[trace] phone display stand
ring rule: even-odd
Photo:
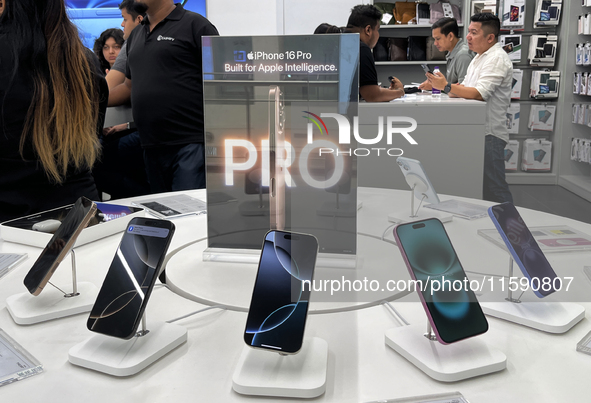
[[[521,296],[514,298],[511,289],[508,290],[508,295],[504,300],[495,302],[482,302],[481,306],[485,314],[494,317],[532,328],[550,333],[560,334],[566,332],[585,317],[585,307],[574,303],[535,301],[521,301]],[[509,278],[513,277],[513,268],[514,260],[510,255],[509,264]]]
[[[146,327],[146,318],[145,313],[142,319],[142,328],[131,340],[124,340],[100,334],[96,334],[71,348],[68,355],[69,362],[75,365],[111,375],[120,377],[133,375],[141,371],[182,344],[187,341],[187,329],[181,326],[162,322],[152,325],[149,331]]]
[[[428,190],[428,186],[422,178],[417,175],[412,174],[408,174],[405,178],[411,189],[410,193],[411,197],[410,214],[406,211],[399,210],[388,215],[388,221],[397,224],[402,223],[427,219],[432,218],[438,218],[442,223],[451,222],[453,218],[453,215],[448,213],[427,209],[421,209],[421,204],[417,210],[415,210],[415,191],[423,194]]]
[[[232,382],[234,391],[246,395],[298,398],[312,398],[322,395],[325,391],[326,385],[328,358],[328,345],[326,341],[316,337],[305,340],[299,353],[294,355],[282,355],[246,346],[243,350],[233,376]]]
[[[427,333],[424,333],[421,325],[409,325],[388,330],[385,334],[385,343],[410,362],[430,377],[436,380],[444,382],[454,382],[503,370],[506,366],[506,356],[501,351],[491,348],[487,344],[477,337],[471,338],[447,345],[439,344],[428,321]]]
[[[16,323],[20,325],[29,325],[82,313],[90,312],[98,294],[98,289],[94,284],[87,282],[77,282],[76,273],[76,261],[74,249],[71,253],[73,289],[71,293],[66,293],[59,288],[50,283],[52,287],[45,287],[40,295],[34,296],[28,292],[14,295],[7,298],[6,303],[7,308],[11,316]]]

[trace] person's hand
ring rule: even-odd
[[[428,80],[432,87],[439,90],[443,90],[448,83],[446,78],[445,77],[441,72],[438,72],[434,74],[426,73]]]
[[[430,81],[426,80],[424,82],[420,84],[418,88],[421,90],[427,91],[431,91],[432,89],[432,85],[428,82]]]
[[[403,90],[404,88],[404,86],[400,80],[395,77],[392,77],[392,79],[390,83],[390,89],[393,90]]]
[[[104,136],[108,136],[121,131],[126,130],[127,130],[127,124],[125,123],[117,125],[114,126],[103,128],[103,134]]]
[[[105,69],[105,76],[109,73],[110,69]]]

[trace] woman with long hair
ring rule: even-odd
[[[106,73],[114,64],[124,42],[123,31],[117,28],[112,28],[104,31],[101,34],[95,41],[93,48],[94,53],[98,57],[101,67],[101,72]]]
[[[106,83],[99,70],[98,62],[93,54],[82,45],[77,30],[68,18],[63,0],[4,0],[4,10],[0,17],[0,222],[5,220],[72,203],[81,195],[97,201],[98,195],[90,170],[100,153],[98,133],[102,128],[108,95]]]

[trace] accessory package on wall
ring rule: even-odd
[[[501,29],[514,30],[523,30],[525,23],[525,13],[526,7],[525,0],[502,0],[500,5],[501,23]]]
[[[558,43],[558,35],[532,35],[530,39],[530,44],[528,58],[530,66],[553,67],[555,63],[556,54]]]
[[[530,97],[538,99],[549,98],[557,98],[560,84],[560,71],[533,71],[532,75],[530,91]]]
[[[536,7],[534,17],[534,28],[541,28],[549,26],[555,26],[559,24],[561,15],[562,7],[562,0],[536,0]]]
[[[471,4],[471,15],[483,13],[491,13],[497,15],[497,0],[489,0],[483,1],[477,0],[473,0]]]
[[[521,59],[522,41],[522,35],[500,35],[500,44],[509,56],[510,60],[518,63]]]

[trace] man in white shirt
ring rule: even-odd
[[[509,138],[506,122],[506,112],[510,104],[512,77],[512,63],[507,54],[498,43],[498,37],[500,30],[500,22],[497,16],[489,13],[472,15],[468,31],[467,40],[469,49],[477,53],[468,68],[464,81],[460,84],[452,84],[448,82],[444,75],[440,73],[436,75],[428,74],[428,78],[433,88],[439,89],[453,97],[486,101],[484,178],[483,179],[483,199],[496,202],[514,202],[505,178],[504,155],[504,148]]]

